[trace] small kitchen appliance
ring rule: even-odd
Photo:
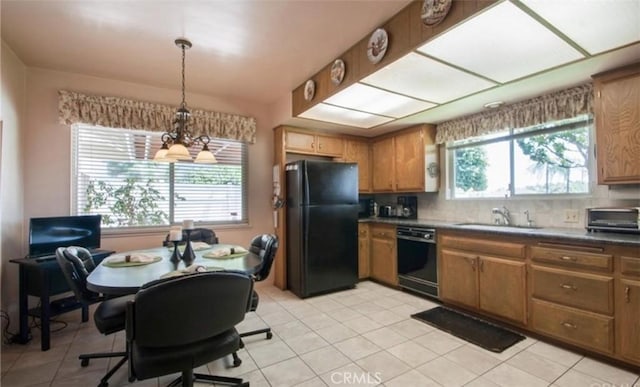
[[[640,234],[640,207],[604,207],[602,208],[590,208],[586,209],[586,227],[587,231],[617,232],[633,233]]]
[[[398,204],[396,212],[396,216],[399,218],[408,219],[417,219],[417,196],[398,196],[397,201]]]

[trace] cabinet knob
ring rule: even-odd
[[[575,261],[573,262],[577,261],[577,258],[576,257],[568,256],[561,256],[560,259],[564,261]]]
[[[628,286],[626,286],[624,291],[625,295],[625,301],[626,303],[630,303],[630,292],[631,288]]]
[[[561,325],[567,328],[574,329],[578,328],[577,327],[577,325],[569,322],[562,322]]]

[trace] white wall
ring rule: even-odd
[[[17,280],[18,274],[17,265],[9,263],[10,259],[22,257],[24,251],[23,178],[23,164],[21,156],[22,145],[21,141],[24,130],[25,104],[25,87],[26,69],[24,65],[7,45],[2,41],[1,51],[2,102],[1,115],[2,125],[0,159],[0,253],[1,309],[7,311],[11,317],[13,331],[17,324]]]

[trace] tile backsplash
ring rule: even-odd
[[[506,206],[510,212],[513,224],[523,225],[527,223],[524,211],[529,211],[530,217],[537,227],[585,228],[585,209],[592,207],[640,207],[640,185],[628,186],[596,186],[594,190],[590,196],[576,196],[569,198],[543,198],[539,199],[519,198],[491,199],[470,199],[448,200],[444,189],[437,193],[418,193],[418,217],[421,219],[457,222],[472,222],[493,223],[492,208]],[[398,196],[377,194],[374,199],[379,203],[395,203]],[[577,222],[565,222],[565,210],[576,210],[578,217]]]

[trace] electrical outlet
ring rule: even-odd
[[[577,223],[579,220],[579,215],[578,210],[570,209],[565,209],[565,213],[564,222],[567,223]]]

